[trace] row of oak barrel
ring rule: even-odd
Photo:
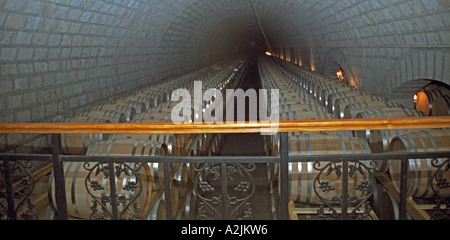
[[[417,95],[416,104],[416,109],[420,110],[427,116],[450,116],[450,90],[448,87],[441,84],[435,84],[431,83],[423,88]]]
[[[237,60],[206,68],[147,88],[138,90],[127,96],[116,99],[109,103],[94,106],[72,118],[65,119],[60,122],[69,123],[130,123],[169,122],[172,109],[178,102],[170,101],[171,92],[179,88],[188,89],[193,97],[193,82],[200,79],[204,88],[216,88],[224,91],[228,87],[232,86],[237,79],[237,75],[246,65],[245,61]],[[219,152],[223,142],[223,134],[61,134],[63,154],[69,154],[95,156],[190,156],[213,155]],[[135,164],[128,163],[124,165],[116,164],[116,169],[125,169],[122,174],[116,176],[116,188],[123,203],[119,204],[119,212],[128,209],[119,217],[123,219],[131,218],[135,210],[147,219],[166,219],[166,205],[164,189],[164,172],[162,164],[156,163]],[[103,165],[99,165],[74,162],[66,162],[64,165],[66,193],[68,212],[71,217],[85,219],[93,219],[105,217],[104,211],[111,211],[109,203],[104,204],[104,210],[99,206],[103,199],[110,195],[109,180],[103,170]],[[186,163],[170,164],[169,172],[172,214],[174,219],[192,219],[194,215],[194,196],[192,192],[192,182],[194,178],[194,165]],[[52,208],[57,207],[53,197],[55,193],[53,172],[49,182],[49,197]],[[93,204],[93,197],[98,198],[98,204]],[[137,185],[136,190],[129,190],[133,184]],[[97,206],[98,211],[93,211],[92,206]],[[136,171],[124,171],[132,168]]]
[[[286,62],[281,62],[276,64],[267,58],[259,58],[259,66],[263,87],[279,89],[280,95],[280,119],[287,120],[305,120],[351,118],[385,118],[408,117],[421,117],[425,115],[417,109],[405,108],[399,104],[390,102],[382,97],[372,95],[364,91],[313,72],[305,70]],[[289,133],[289,155],[317,155],[363,153],[392,152],[413,152],[450,151],[450,129],[396,129],[390,130],[345,131],[312,133]],[[314,190],[315,179],[319,172],[313,163],[289,163],[289,200],[310,204],[318,204],[321,200]],[[421,198],[429,198],[433,196],[432,186],[439,191],[432,177],[436,172],[436,168],[432,164],[432,159],[410,159],[408,167],[408,195]],[[370,169],[361,166],[350,179],[348,192],[350,196],[359,197],[366,196],[372,190],[363,188],[363,181],[368,179]],[[317,190],[322,189],[321,197],[331,199],[342,194],[341,178],[337,179],[335,174],[322,174],[320,180],[327,183],[328,189],[324,190],[325,186],[316,186]],[[399,190],[400,168],[400,161],[386,161],[376,161],[375,170],[390,174],[394,186]],[[268,142],[269,154],[277,155],[279,151],[279,139],[274,135]],[[275,163],[269,171],[269,176],[276,179],[279,174],[278,167]],[[440,189],[440,195],[450,195],[450,189]],[[442,173],[446,179],[450,179],[450,172]],[[363,161],[366,166],[371,166],[370,161]],[[438,159],[439,163],[446,159]]]

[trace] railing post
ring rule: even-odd
[[[221,187],[222,195],[221,199],[222,203],[222,220],[228,220],[228,190],[227,192],[228,183],[227,164],[225,163],[221,163]]]
[[[51,134],[52,149],[53,167],[55,183],[55,196],[57,208],[57,212],[56,217],[59,220],[66,220],[68,219],[66,198],[65,183],[63,164],[60,160],[61,151],[61,147],[60,134]]]
[[[406,220],[407,218],[406,204],[407,196],[407,181],[408,159],[401,159],[401,167],[400,186],[400,191],[399,210],[399,220]]]
[[[170,189],[171,187],[169,179],[169,164],[166,160],[163,165],[164,171],[164,190],[166,206],[166,214],[167,220],[171,220],[172,218],[171,199]]]
[[[113,161],[112,163],[108,163],[108,169],[110,189],[110,194],[112,210],[112,219],[115,220],[119,220],[118,208],[117,193],[116,186],[115,165]]]
[[[281,178],[280,176],[281,186],[281,194],[280,198],[281,203],[280,205],[281,209],[280,211],[282,220],[288,220],[289,218],[288,199],[288,166],[289,162],[288,155],[288,133],[286,132],[280,132],[280,170]]]
[[[12,179],[12,171],[9,165],[10,165],[9,161],[4,159],[3,163],[4,167],[3,167],[5,182],[6,186],[5,191],[7,203],[7,219],[10,220],[16,220],[15,206],[13,197],[13,193],[12,184],[13,186]]]
[[[343,160],[343,171],[342,176],[343,174],[342,183],[342,200],[341,219],[344,220],[348,220],[348,211],[347,213],[349,196],[348,193],[348,162],[347,160]]]

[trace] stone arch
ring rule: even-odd
[[[441,82],[446,84],[450,84],[450,69],[448,65],[448,57],[450,53],[450,50],[446,49],[442,49],[415,49],[407,52],[391,64],[391,68],[384,74],[381,80],[387,91],[387,96],[395,97],[399,89],[406,86],[412,82],[410,81],[422,80],[430,79]]]
[[[335,49],[330,49],[324,56],[322,60],[323,64],[323,66],[321,63],[321,72],[332,77],[336,77],[336,73],[340,68],[344,71],[347,76],[348,83],[356,87],[359,87],[359,82],[353,73],[352,67],[351,66],[348,62],[344,54],[338,49],[333,48]],[[333,72],[334,70],[333,76],[331,76],[331,72]]]

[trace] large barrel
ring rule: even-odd
[[[371,95],[364,95],[362,96],[352,96],[343,98],[339,98],[335,99],[334,108],[333,114],[335,114],[337,118],[342,119],[344,118],[344,114],[345,106],[350,105],[355,103],[366,102],[376,102],[381,101],[385,102],[386,100],[385,98],[377,96]]]
[[[163,91],[157,91],[151,92],[153,91],[148,91],[146,92],[139,92],[132,95],[132,96],[137,97],[143,97],[150,100],[150,105],[153,105],[154,107],[158,106],[162,103],[166,101],[167,101],[167,93]]]
[[[354,119],[359,112],[361,112],[372,109],[385,108],[404,108],[404,106],[398,103],[395,103],[387,101],[371,101],[369,102],[366,101],[362,102],[358,102],[348,105],[345,106],[344,111],[344,119]]]
[[[66,193],[66,198],[68,210],[68,214],[77,218],[90,219],[92,213],[93,199],[85,187],[88,187],[91,194],[100,198],[110,194],[110,189],[109,176],[105,175],[98,167],[92,172],[85,168],[92,168],[96,165],[92,163],[88,165],[82,162],[65,162],[64,166]],[[127,199],[136,198],[135,201],[140,209],[140,214],[144,215],[148,208],[151,196],[152,187],[151,170],[147,164],[125,163],[131,169],[139,169],[132,172],[127,168],[127,174],[123,173],[115,175],[116,189],[119,198]],[[133,148],[131,144],[128,149],[121,146],[117,147],[104,146],[96,146],[99,154],[101,152],[105,155],[132,155],[132,151],[138,150]],[[54,177],[52,177],[50,183],[51,199],[55,199]],[[124,204],[119,204],[118,209],[120,213],[124,208]],[[135,190],[125,190],[131,185],[136,186]],[[110,204],[106,204],[107,209],[111,212]],[[88,155],[94,155],[90,149]],[[133,214],[133,210],[129,210],[128,214]],[[106,167],[106,164],[102,164],[102,167]],[[90,182],[86,181],[89,176]],[[105,143],[114,141],[104,141]],[[117,163],[115,167],[120,167]],[[101,209],[99,204],[97,209]],[[130,200],[127,204],[131,204]]]
[[[140,95],[133,95],[129,96],[126,96],[115,101],[134,101],[139,103],[140,104],[144,104],[146,109],[154,108],[157,106],[158,102],[150,97],[148,97]]]
[[[299,134],[289,137],[289,156],[310,155],[345,154],[370,153],[369,145],[363,140],[356,138],[342,136],[338,134],[334,135],[312,134]],[[322,201],[316,194],[314,188],[315,181],[320,171],[315,168],[313,162],[293,162],[289,164],[289,175],[288,179],[289,199],[298,202],[309,204],[317,204]],[[334,191],[320,191],[320,185],[315,186],[320,195],[328,200],[334,197],[338,197],[342,195],[342,177],[339,177],[328,168],[320,175],[319,180],[323,183],[328,182],[328,188],[334,188]],[[361,172],[356,171],[354,176],[348,178],[348,193],[350,197],[354,196],[359,197],[363,197],[369,193],[364,190],[358,190],[357,186],[364,180],[370,179],[369,169],[361,167]],[[320,168],[325,167],[329,162],[320,162]],[[369,161],[362,161],[367,166],[369,166]],[[342,166],[342,163],[336,163],[336,166]],[[354,163],[349,163],[349,166],[354,165]]]
[[[293,105],[300,104],[307,104],[316,105],[317,103],[317,101],[312,98],[308,96],[304,96],[306,97],[290,98],[281,98],[280,96],[279,104],[281,105],[285,105],[289,104]]]
[[[330,94],[334,94],[340,92],[348,91],[352,91],[356,89],[354,87],[343,85],[345,86],[334,86],[330,88],[324,89],[321,92],[319,98],[318,98],[321,103],[322,106],[324,106],[328,107],[328,97]]]
[[[435,116],[450,116],[450,95],[444,95],[446,96],[441,96],[436,99],[433,104],[433,110],[432,115]]]
[[[437,98],[441,96],[450,95],[450,90],[445,87],[437,86],[426,89],[423,90],[417,94],[416,106],[416,110],[417,109],[421,111],[426,115],[424,116],[431,116],[433,111],[434,105],[434,101],[438,99]]]
[[[119,105],[132,107],[135,109],[136,113],[142,113],[147,111],[147,109],[146,105],[142,102],[141,102],[130,100],[125,99],[124,101],[123,99],[121,100],[119,99],[112,102],[112,104],[114,104]]]
[[[312,96],[317,100],[321,102],[326,100],[326,96],[327,97],[329,92],[333,92],[337,90],[341,91],[345,91],[354,89],[354,87],[344,84],[337,82],[331,82],[327,81],[327,82],[314,83],[312,91]]]
[[[305,112],[316,111],[324,113],[328,113],[328,109],[322,106],[316,101],[317,102],[312,102],[308,104],[282,104],[278,107],[280,108],[279,111],[282,112],[292,112],[290,111]]]
[[[85,155],[87,150],[91,144],[98,141],[107,140],[110,136],[109,134],[105,134],[99,133],[101,134],[85,133],[87,134],[81,133],[83,134],[61,134],[61,140],[62,150],[64,154],[75,155]],[[61,123],[110,123],[110,120],[92,117],[74,117],[72,118],[68,118],[61,120]]]
[[[154,142],[149,140],[135,139],[111,139],[111,140],[94,143],[87,151],[86,155],[91,156],[101,155],[122,156],[168,156],[167,146],[163,143],[159,142]],[[151,163],[145,164],[150,170],[149,175],[151,178],[153,189],[159,189],[163,188],[164,184],[164,172],[162,164],[156,162],[151,164]]]
[[[450,129],[429,129],[398,136],[393,139],[392,140],[389,146],[389,152],[423,152],[446,151],[450,151]],[[440,190],[439,195],[446,196],[450,196],[450,188],[439,188],[433,180],[433,176],[437,170],[432,164],[433,159],[408,159],[407,195],[422,198],[430,198],[433,196],[432,185],[433,184],[435,190]],[[401,161],[397,160],[389,160],[389,171],[394,185],[399,192],[400,184]],[[440,175],[449,182],[450,179],[450,171],[441,170]],[[436,159],[441,163],[447,159]]]
[[[113,139],[140,139],[153,141],[157,142],[161,142],[167,145],[168,155],[173,156],[171,155],[176,155],[177,151],[176,147],[174,146],[175,142],[175,135],[173,134],[114,134],[110,137]]]
[[[191,135],[191,139],[188,141],[192,142],[189,144],[189,148],[187,154],[189,156],[201,156],[202,154],[202,142],[200,136],[196,135]]]
[[[196,203],[195,194],[191,191],[192,192],[188,192],[186,197],[184,199],[184,204],[182,205],[181,206],[179,211],[175,219],[178,220],[195,220],[196,212]]]
[[[374,109],[368,110],[361,112],[358,113],[355,118],[358,119],[377,119],[394,118],[415,117],[419,117],[424,116],[423,113],[418,110],[410,108],[380,108],[378,109]],[[362,130],[360,131],[354,131],[354,135],[357,137],[363,138],[370,142],[370,137],[371,131],[367,130]]]
[[[189,134],[117,134],[113,137],[125,138],[142,139],[151,139],[157,141],[162,141],[167,145],[170,156],[179,156],[183,155],[187,142],[189,138]],[[131,123],[141,123],[162,122],[170,122],[166,119],[161,119],[158,117],[159,113],[154,113],[147,112],[142,114],[136,114],[137,117]],[[166,113],[166,118],[170,117],[170,113]],[[143,114],[145,116],[139,116]]]
[[[126,118],[126,122],[127,122],[131,121],[134,117],[136,113],[136,109],[133,107],[124,105],[114,104],[103,104],[92,107],[88,110],[91,111],[97,111],[95,110],[108,111],[122,113],[124,114]]]
[[[189,163],[180,163],[177,170],[174,174],[174,183],[172,187],[174,187],[177,189],[179,197],[184,198],[188,193],[189,184],[193,178],[191,170],[193,170],[191,164]]]
[[[308,90],[307,92],[316,99],[317,99],[319,92],[321,92],[322,88],[324,87],[339,86],[339,84],[334,83],[336,82],[329,81],[325,79],[316,79],[318,80],[310,81],[309,86],[307,86]]]
[[[329,119],[333,119],[336,117],[330,113],[326,113],[318,111],[303,111],[299,112],[295,111],[290,111],[292,112],[283,112],[279,114],[279,119],[282,120],[314,120]]]
[[[389,141],[396,136],[414,131],[417,131],[417,129],[384,129],[380,130],[370,130],[354,131],[355,137],[359,137],[365,139],[369,144],[372,153],[376,153],[387,152],[389,148]],[[424,114],[418,110],[410,108],[381,108],[379,109],[374,109],[358,113],[356,117],[357,119],[362,118],[368,119],[373,118],[381,118],[385,119],[387,118],[420,117]],[[376,168],[378,171],[385,172],[388,170],[388,165],[386,160],[376,160]]]
[[[286,98],[289,99],[293,98],[296,99],[311,98],[311,95],[303,91],[297,92],[293,91],[290,89],[285,90],[281,89],[280,88],[279,92],[280,99]]]
[[[92,110],[90,111],[83,112],[79,114],[78,113],[78,117],[91,117],[109,120],[112,123],[124,123],[128,120],[127,119],[124,113],[117,112],[113,111],[105,110]]]
[[[335,111],[335,100],[341,98],[347,98],[353,96],[363,96],[370,95],[370,94],[361,90],[357,89],[354,90],[340,91],[329,94],[327,97],[326,107],[327,107],[329,112],[332,113]]]
[[[150,205],[150,209],[147,215],[146,221],[147,220],[165,220],[167,219],[166,210],[166,206],[165,195],[164,190],[159,190],[154,192],[153,196],[149,205]]]

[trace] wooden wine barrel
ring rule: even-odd
[[[138,114],[136,114],[135,119],[136,120],[132,122],[167,122],[171,121],[171,113],[170,111],[164,112],[159,112],[155,110],[151,110],[144,113]]]
[[[179,213],[177,215],[176,220],[195,220],[196,214],[196,203],[195,196],[192,191],[190,192],[188,192],[184,200],[186,200],[180,209]]]
[[[279,120],[316,120],[329,119],[333,119],[337,118],[332,114],[330,113],[314,112],[299,112],[294,111],[290,112],[280,113],[279,118]],[[271,136],[271,151],[275,156],[279,154],[279,148],[280,140],[278,134],[275,134]],[[322,132],[318,132],[318,134],[322,134],[331,135],[338,134],[344,136],[353,136],[352,131],[324,131]],[[294,135],[298,133],[290,133]]]
[[[187,163],[180,163],[177,170],[174,174],[173,182],[173,186],[171,187],[175,187],[178,192],[178,196],[182,198],[186,196],[188,191],[189,176],[188,167]]]
[[[151,139],[164,142],[167,145],[170,156],[182,156],[189,138],[189,134],[115,134],[114,137],[121,138],[146,139]],[[166,119],[170,117],[170,112],[166,113],[164,118],[162,119],[158,117],[165,114],[157,113],[154,109],[148,112],[140,114],[136,114],[135,119],[130,122],[135,123],[141,123],[164,122],[170,122],[170,119]]]
[[[328,109],[322,106],[316,101],[314,102],[313,102],[302,104],[280,104],[279,107],[279,111],[282,112],[288,112],[292,111],[303,112],[318,111],[324,113],[328,113]]]
[[[163,143],[159,142],[154,142],[149,140],[135,139],[111,139],[111,140],[99,142],[92,144],[85,155],[92,156],[98,155],[125,156],[167,156],[168,154],[167,146]],[[162,189],[164,185],[164,171],[162,165],[164,165],[156,162],[154,163],[149,162],[151,163],[145,164],[150,169],[149,176],[151,177],[152,185],[152,189]],[[171,168],[171,172],[173,171]]]
[[[327,89],[323,89],[320,94],[319,98],[322,106],[324,106],[328,107],[328,97],[331,93],[332,94],[345,91],[352,91],[356,89],[354,87],[343,85],[345,86],[336,87],[332,87]]]
[[[374,109],[368,110],[361,112],[358,113],[355,118],[358,119],[371,119],[392,118],[416,117],[420,117],[424,116],[424,114],[418,110],[410,108],[380,108],[378,109]],[[361,131],[354,131],[355,138],[356,137],[358,137],[363,138],[370,142],[370,137],[371,131],[369,130]]]
[[[179,192],[184,191],[181,186],[178,185],[176,180],[175,179],[171,179],[170,182],[170,204],[172,211],[172,218],[175,218],[177,213],[177,209],[179,208],[179,204],[182,202],[180,201],[182,197]],[[165,198],[165,203],[168,204],[167,198],[166,200]]]
[[[186,153],[190,156],[201,156],[202,154],[202,148],[201,144],[202,144],[201,140],[198,135],[192,135],[192,139],[189,141],[193,142],[189,145],[188,153]]]
[[[433,106],[434,102],[437,98],[441,96],[450,95],[450,90],[444,87],[436,86],[436,87],[425,89],[418,93],[417,96],[416,105],[416,109],[422,111],[425,115],[426,116],[431,116],[433,111]]]
[[[112,102],[112,104],[115,104],[125,106],[133,107],[135,110],[137,114],[142,113],[147,111],[147,108],[145,104],[141,102],[130,100],[121,100],[119,99]]]
[[[280,99],[285,99],[283,98],[292,99],[298,99],[311,98],[311,95],[303,91],[297,92],[293,91],[290,89],[286,90],[279,90],[279,95]]]
[[[55,209],[54,205],[49,203],[49,199],[51,199],[49,188],[51,173],[53,166],[52,164],[48,164],[32,173],[34,184],[33,189],[29,196],[30,203],[34,205],[32,209],[36,212],[36,220],[49,220],[54,219]],[[26,203],[20,207],[16,208],[16,216],[21,219],[26,219],[21,215],[30,210],[26,205],[29,205]],[[14,205],[17,206],[22,199],[18,198]],[[20,186],[22,180],[14,184],[14,186]]]
[[[137,97],[143,97],[149,100],[150,100],[150,106],[154,106],[155,107],[159,106],[162,102],[165,102],[167,97],[165,92],[156,91],[154,92],[139,92],[132,95],[132,96]]]
[[[179,101],[170,101],[163,103],[156,108],[156,111],[160,113],[165,112],[171,112],[175,106],[184,106],[184,105],[184,103]],[[188,105],[185,105],[186,106],[190,108],[192,106]]]
[[[150,209],[147,216],[146,220],[167,220],[166,209],[166,204],[164,194],[164,190],[159,190],[154,193],[150,203],[151,208]]]
[[[91,185],[88,182],[89,191],[97,197],[109,196],[110,190],[109,177],[104,176],[103,171],[90,173],[84,166],[91,168],[96,164],[85,165],[83,162],[65,162],[64,166],[66,193],[66,197],[68,214],[76,218],[86,219],[90,219],[92,212],[91,208],[94,200],[88,192],[86,188],[86,179],[89,175],[91,182],[97,182],[102,189],[99,191],[94,191]],[[128,199],[136,197],[137,206],[141,209],[140,214],[144,215],[148,208],[151,196],[152,186],[150,177],[150,170],[146,164],[142,164],[136,174],[120,174],[120,176],[116,176],[116,190],[119,197]],[[54,179],[52,172],[49,190],[51,193],[50,200],[56,209],[55,194]],[[136,191],[126,191],[121,189],[131,183],[137,183]],[[119,204],[118,207],[119,212],[123,211],[123,204]],[[97,208],[99,212],[103,212],[101,205],[97,204]],[[106,204],[107,209],[111,212],[111,204]],[[128,164],[132,167],[136,166],[133,164]],[[126,213],[134,214],[132,211]],[[131,202],[126,202],[127,205]]]
[[[352,96],[343,98],[339,98],[335,99],[334,108],[333,114],[339,119],[343,119],[344,118],[344,114],[345,106],[350,105],[355,103],[366,102],[376,102],[380,101],[385,102],[388,100],[383,97],[382,97],[371,95],[365,95],[361,96]]]
[[[341,91],[351,90],[354,88],[350,86],[349,85],[334,81],[335,82],[327,81],[323,81],[321,82],[316,82],[312,87],[311,94],[316,100],[321,101],[324,96],[322,96],[322,93],[326,93],[327,88],[328,89],[335,88],[342,90]]]
[[[127,96],[119,99],[115,101],[134,101],[139,103],[140,104],[144,104],[147,111],[152,108],[154,108],[156,107],[158,103],[154,99],[144,96],[130,95],[132,96]]]
[[[169,156],[178,156],[180,155],[176,155],[180,152],[178,149],[180,147],[176,147],[176,143],[175,136],[174,134],[113,134],[112,136],[111,134],[111,139],[137,139],[148,140],[157,142],[161,142],[165,144],[166,144]]]
[[[279,119],[282,120],[312,120],[331,119],[335,119],[334,115],[333,115],[329,113],[325,113],[318,111],[304,111],[300,112],[294,111],[290,111],[292,112],[284,112],[279,114]]]
[[[328,94],[327,99],[326,105],[330,113],[333,113],[335,110],[335,103],[336,99],[345,98],[347,98],[353,96],[363,96],[370,95],[370,94],[361,90],[357,89],[355,90],[353,90],[341,91]]]
[[[435,116],[450,116],[450,95],[446,95],[444,96],[440,96],[435,100],[433,104],[433,108],[432,115]]]
[[[318,102],[312,98],[307,96],[306,97],[296,98],[280,98],[279,105],[285,105],[289,104],[293,105],[300,104],[309,104],[313,105],[318,104]]]
[[[338,134],[334,135],[312,134],[299,134],[289,137],[289,156],[305,155],[349,154],[370,153],[369,145],[363,140],[356,138],[342,136]],[[289,164],[289,178],[288,176],[289,199],[298,202],[309,204],[317,204],[321,201],[314,191],[314,186],[315,178],[319,175],[319,170],[315,169],[312,162],[293,162]],[[334,173],[327,174],[327,170],[321,174],[320,181],[327,181],[334,189],[334,191],[322,192],[317,184],[316,190],[320,191],[320,195],[328,199],[341,196],[342,192],[342,177],[338,178]],[[349,196],[354,196],[359,197],[366,196],[368,192],[361,190],[357,190],[356,187],[363,180],[369,180],[369,170],[363,167],[361,172],[354,172],[358,176],[349,177],[348,188],[348,192]],[[319,165],[322,169],[328,162],[323,162]],[[362,161],[367,167],[369,161]],[[336,163],[337,166],[341,166],[342,163]],[[348,164],[353,166],[353,163]]]
[[[344,119],[353,119],[356,117],[357,113],[372,109],[385,108],[404,108],[404,106],[398,103],[395,103],[387,101],[370,101],[372,102],[362,101],[364,102],[359,102],[348,105],[345,106],[344,111]]]
[[[112,123],[125,123],[127,120],[126,116],[123,113],[106,110],[93,110],[89,111],[83,112],[77,115],[77,117],[90,117],[104,119],[108,120]]]
[[[370,130],[354,131],[355,137],[359,137],[365,139],[369,144],[372,153],[376,153],[387,152],[389,148],[389,144],[392,138],[399,135],[404,134],[411,132],[418,131],[418,129],[384,129],[380,130]],[[356,117],[357,119],[362,118],[368,119],[373,118],[381,118],[385,119],[387,118],[410,117],[420,117],[424,114],[418,110],[410,108],[381,108],[379,109],[374,109],[358,113]],[[383,172],[388,172],[388,164],[386,160],[376,160],[376,170]]]
[[[215,135],[212,140],[211,147],[212,148],[211,155],[208,156],[214,156],[219,154],[222,146],[221,140],[222,141],[220,136],[222,135],[220,134],[215,134]]]
[[[382,190],[377,203],[378,211],[377,216],[378,216],[380,220],[399,220],[399,209],[397,200],[388,191],[384,189],[382,189]]]
[[[90,133],[92,134],[87,134],[81,133],[83,134],[61,134],[61,140],[62,150],[64,154],[73,155],[85,155],[87,150],[89,146],[95,142],[109,139],[110,134],[96,134]],[[111,121],[106,119],[102,119],[93,117],[74,117],[73,118],[69,118],[59,121],[62,123],[111,123]]]
[[[446,151],[450,151],[450,129],[429,129],[398,136],[393,139],[392,140],[389,146],[389,152],[423,152]],[[409,159],[408,164],[408,169],[407,192],[408,196],[412,196],[422,198],[430,198],[433,196],[432,185],[433,184],[435,190],[440,190],[439,194],[443,196],[450,196],[450,188],[444,188],[440,189],[432,179],[437,170],[432,164],[432,159]],[[399,191],[400,187],[400,177],[401,161],[395,160],[389,160],[389,170],[394,187]],[[439,174],[448,181],[450,180],[450,171],[446,171],[442,170]],[[442,159],[438,159],[439,163],[446,160],[446,158]]]
[[[126,122],[127,122],[131,121],[134,117],[136,113],[136,109],[134,107],[116,104],[102,104],[90,108],[89,111],[108,111],[122,113],[124,114],[126,118]]]

